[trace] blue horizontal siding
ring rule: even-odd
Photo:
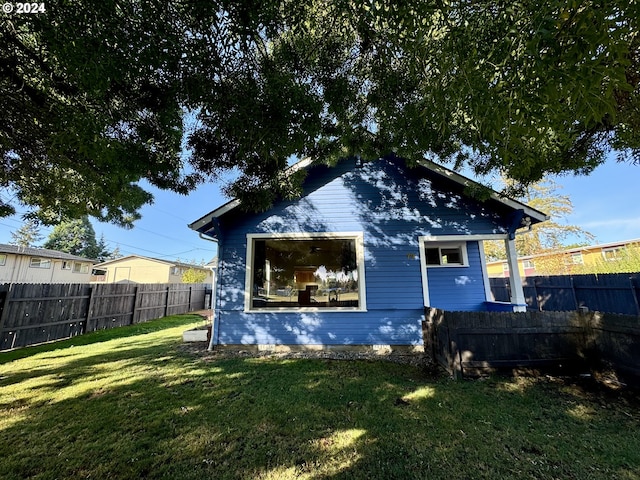
[[[374,315],[369,312],[348,312],[260,313],[227,312],[221,317],[219,327],[220,331],[219,344],[264,344],[287,345],[422,345],[421,322],[423,315],[423,309],[416,310],[378,310]]]
[[[469,262],[469,267],[432,267],[427,269],[430,298],[430,306],[451,311],[484,311],[485,293],[484,279],[480,259],[479,243],[476,241],[467,243],[467,251]]]
[[[218,304],[219,342],[229,344],[244,343],[293,344],[318,342],[322,344],[417,344],[421,342],[420,323],[424,303],[418,237],[424,235],[492,234],[506,231],[500,213],[488,204],[482,204],[464,196],[459,185],[423,169],[408,171],[400,162],[378,160],[356,170],[348,161],[333,168],[317,167],[310,171],[304,186],[305,195],[300,200],[277,203],[271,210],[258,214],[246,214],[234,209],[220,219],[223,234],[221,238],[222,252],[219,265],[219,299]],[[244,313],[244,294],[247,233],[295,233],[300,232],[364,232],[367,312]],[[469,252],[470,267],[463,269],[429,269],[428,281],[432,306],[467,310],[478,310],[485,298],[477,241]],[[465,286],[459,283],[462,276],[467,278]]]

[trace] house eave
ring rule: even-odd
[[[242,204],[239,199],[233,199],[188,225],[189,228],[200,233],[205,233],[209,232],[215,228],[215,224],[214,220],[235,209]],[[548,215],[516,200],[504,196],[493,190],[491,190],[490,198],[493,200],[514,210],[522,210],[525,218],[529,216],[531,225],[551,219]],[[465,187],[483,185],[435,163],[428,160],[419,160],[417,163],[421,166],[441,176],[449,179]],[[307,168],[313,163],[311,159],[305,158],[290,167],[284,174],[290,175],[302,169]]]
[[[506,197],[491,189],[490,198],[498,202],[515,210],[523,210],[525,216],[528,216],[537,223],[551,219],[548,215],[525,204],[514,199]],[[428,160],[421,160],[416,163],[430,170],[454,181],[457,183],[466,187],[473,186],[478,186],[482,187],[483,185],[477,182],[435,163]]]

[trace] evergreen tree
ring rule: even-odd
[[[85,216],[80,219],[65,221],[56,225],[43,246],[52,249],[87,258],[100,260],[108,256],[108,252],[102,236],[100,242],[96,241],[95,232],[87,216]]]
[[[27,220],[19,229],[11,233],[11,239],[10,244],[25,247],[35,247],[38,242],[43,239],[43,235],[40,234],[39,229],[39,224],[34,220]]]

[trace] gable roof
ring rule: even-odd
[[[517,200],[505,196],[493,190],[489,189],[491,199],[512,210],[522,210],[525,217],[529,217],[532,223],[538,223],[549,219],[548,215],[525,204]],[[478,187],[487,188],[487,187],[475,181],[428,160],[420,160],[416,164],[439,176],[447,179],[463,187]],[[233,199],[222,205],[188,225],[190,229],[203,233],[211,229],[214,219],[218,218],[227,213],[239,207],[242,202],[238,199]],[[289,175],[301,169],[313,168],[313,163],[311,159],[307,158],[300,161],[290,167],[285,173]]]
[[[83,257],[55,250],[41,248],[17,246],[18,245],[0,244],[0,253],[5,254],[12,254],[36,257],[78,261],[87,262],[95,264],[96,260]]]
[[[95,265],[97,267],[101,267],[115,263],[125,260],[136,259],[140,259],[162,264],[169,266],[176,266],[180,267],[201,269],[205,270],[209,270],[208,266],[203,266],[174,261],[170,261],[149,257],[138,255],[127,255],[129,256],[120,257],[116,259],[109,260]]]

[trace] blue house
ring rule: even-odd
[[[354,160],[345,160],[334,167],[316,166],[307,161],[300,162],[291,169],[308,169],[301,199],[281,201],[264,213],[245,213],[238,200],[232,200],[191,224],[190,228],[218,242],[218,270],[215,291],[215,313],[211,345],[251,345],[264,348],[279,345],[315,347],[350,346],[422,346],[421,325],[425,305],[447,310],[486,310],[493,307],[483,252],[483,240],[505,240],[512,272],[517,272],[514,239],[517,232],[546,219],[545,214],[495,193],[484,203],[465,194],[465,187],[472,186],[473,182],[451,171],[426,161],[411,169],[401,159],[382,159],[357,166]],[[518,310],[526,308],[519,275],[511,275],[513,298],[508,308]]]

